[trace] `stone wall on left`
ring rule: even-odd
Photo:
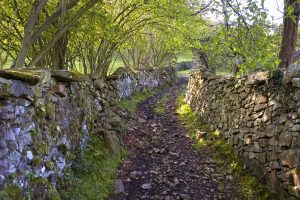
[[[55,186],[57,179],[63,175],[65,169],[71,166],[76,157],[76,155],[85,145],[88,139],[91,134],[101,134],[112,154],[119,154],[121,149],[120,140],[120,135],[122,128],[122,118],[126,114],[116,106],[118,100],[123,96],[118,83],[119,77],[135,77],[133,85],[140,85],[141,80],[130,73],[126,72],[127,75],[119,75],[115,78],[104,80],[96,78],[89,78],[72,71],[53,71],[38,69],[23,69],[21,70],[0,70],[0,189],[12,184],[18,186],[23,192],[30,189],[30,180],[38,177],[43,179]],[[158,85],[167,83],[172,79],[162,78],[164,75],[171,76],[171,74],[161,73],[154,78],[160,80]],[[143,73],[150,74],[153,72],[148,71]]]

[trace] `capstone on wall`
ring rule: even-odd
[[[291,197],[300,198],[300,92],[300,80],[299,75],[295,74],[283,77],[277,74],[271,77],[268,72],[258,72],[254,74],[240,78],[227,78],[217,76],[204,68],[199,67],[194,69],[189,80],[188,89],[186,96],[186,101],[201,118],[214,129],[218,129],[223,139],[229,142],[233,147],[235,151],[242,159],[245,165],[259,178],[263,179],[267,184],[270,191],[278,194],[279,199],[285,199]]]

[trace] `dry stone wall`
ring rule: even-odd
[[[175,81],[176,77],[176,71],[174,67],[167,67],[165,68],[157,68],[143,69],[139,71],[134,72],[130,71],[127,71],[123,68],[119,68],[114,75],[110,77],[110,80],[117,89],[119,98],[122,99],[127,97],[133,94],[134,93],[154,88],[159,86],[164,85],[167,83],[172,83]]]
[[[29,182],[34,178],[40,178],[46,180],[54,186],[57,180],[72,163],[76,157],[77,153],[84,147],[91,134],[101,134],[113,154],[119,154],[121,149],[120,133],[123,128],[122,118],[127,114],[116,106],[118,99],[126,97],[134,92],[164,84],[171,83],[174,70],[167,68],[160,73],[159,69],[144,71],[140,73],[123,72],[106,80],[85,77],[71,71],[25,70],[0,70],[0,190],[7,185],[14,184],[21,188],[23,192],[29,189]],[[128,82],[131,88],[126,90]],[[123,81],[130,80],[130,82]]]
[[[214,129],[218,129],[223,139],[229,142],[233,146],[235,151],[242,159],[245,165],[258,177],[266,182],[271,192],[277,193],[279,199],[286,199],[290,197],[300,198],[300,100],[300,80],[298,75],[286,76],[281,79],[281,76],[276,76],[270,77],[268,72],[261,72],[248,76],[240,78],[226,78],[217,76],[203,68],[193,69],[189,82],[186,100],[197,114]]]

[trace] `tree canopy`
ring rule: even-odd
[[[0,51],[1,55],[0,60],[1,67],[29,68],[74,69],[89,74],[94,74],[105,77],[110,70],[111,64],[115,58],[121,59],[125,67],[133,69],[145,67],[156,67],[168,65],[173,61],[177,53],[186,49],[193,49],[203,60],[203,64],[210,68],[222,70],[230,70],[234,68],[241,74],[260,69],[276,70],[279,66],[285,68],[298,60],[300,53],[296,51],[299,16],[299,0],[285,0],[283,21],[283,25],[273,23],[268,16],[268,12],[264,6],[264,0],[237,0],[233,1],[227,0],[86,0],[37,0],[33,1],[11,0],[2,0],[0,4]]]

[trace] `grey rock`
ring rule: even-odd
[[[141,188],[145,190],[149,190],[153,188],[152,187],[150,183],[146,183],[142,185]]]
[[[291,131],[295,132],[299,132],[300,130],[300,124],[296,124],[292,126],[294,127],[291,128]]]
[[[5,159],[3,157],[7,155],[9,151],[9,149],[7,148],[0,148],[0,158],[3,159]]]
[[[11,130],[8,132],[4,133],[5,135],[4,134],[4,139],[8,141],[15,141],[16,139],[14,132]]]
[[[277,161],[271,161],[269,165],[271,168],[276,170],[281,168],[280,163]]]
[[[122,125],[122,119],[119,115],[115,115],[115,116],[109,119],[108,122],[112,127],[121,127]]]
[[[101,79],[96,79],[95,81],[94,79],[94,84],[96,88],[96,89],[100,90],[104,88],[106,86],[104,81]]]
[[[182,199],[183,200],[191,200],[191,197],[189,195],[185,194],[181,194],[179,195]]]
[[[138,117],[138,122],[141,123],[146,123],[148,121],[146,120],[145,119],[140,117],[139,119]]]
[[[0,148],[6,148],[7,146],[7,144],[5,140],[4,139],[0,139]]]
[[[294,168],[298,166],[299,164],[300,154],[300,150],[289,149],[284,151],[283,151],[280,156],[281,160],[282,166],[287,166],[291,168]]]
[[[16,172],[17,170],[15,165],[10,165],[7,172],[10,174],[12,174]]]
[[[292,81],[292,86],[300,88],[300,78],[294,78],[290,81]]]
[[[124,187],[122,180],[118,179],[115,181],[114,193],[113,191],[113,196],[118,198],[122,198],[126,195]]]
[[[130,178],[132,179],[136,179],[138,174],[138,172],[137,171],[134,171],[130,172]]]
[[[178,179],[178,178],[175,177],[173,181],[175,185],[178,185],[180,183]]]
[[[293,136],[291,132],[284,132],[280,134],[279,141],[279,146],[290,146],[291,144],[292,138]]]
[[[269,107],[265,109],[262,119],[263,122],[266,122],[270,120],[272,116],[272,112],[271,107]]]
[[[16,106],[15,109],[15,115],[21,115],[25,114],[25,108],[22,106]]]
[[[10,86],[10,91],[9,91],[11,95],[17,97],[22,97],[20,96],[25,97],[23,96],[28,97],[32,97],[33,95],[33,91],[31,87],[27,84],[23,82],[17,80],[13,80],[12,83],[11,88]]]
[[[111,152],[112,153],[115,155],[120,155],[121,151],[121,147],[120,142],[116,134],[116,132],[112,131],[105,131],[104,134],[104,141],[106,145]]]
[[[33,155],[32,151],[27,151],[26,153],[26,157],[28,160],[32,160],[33,159]]]
[[[63,170],[65,168],[66,164],[65,158],[60,156],[59,158],[58,156],[58,160],[57,167],[61,170]]]

